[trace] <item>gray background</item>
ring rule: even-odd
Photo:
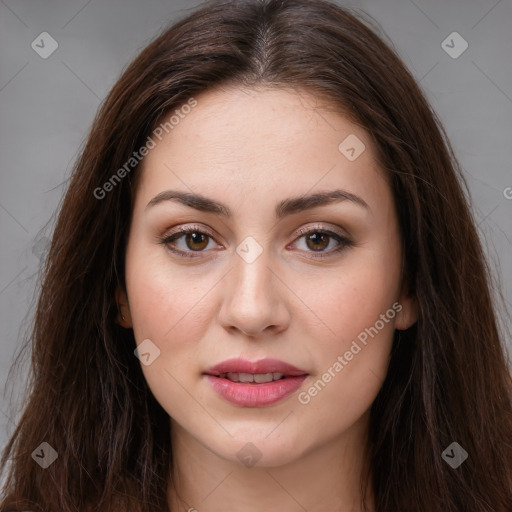
[[[13,429],[20,406],[19,393],[26,381],[29,353],[21,370],[8,378],[8,370],[22,342],[33,313],[39,261],[51,232],[41,230],[53,216],[61,198],[74,161],[100,103],[124,68],[164,25],[177,17],[182,17],[198,5],[198,1],[130,0],[0,0],[0,184],[0,318],[2,330],[0,366],[0,449]],[[501,282],[508,309],[512,300],[512,170],[512,0],[363,0],[339,3],[366,11],[381,25],[420,84],[443,122],[467,177],[473,199],[474,214],[496,279]],[[58,42],[58,49],[46,59],[41,58],[30,45],[45,30]],[[458,58],[453,58],[442,48],[442,42],[456,30],[470,45]],[[459,50],[459,42],[447,40],[448,44]],[[502,311],[503,323],[510,327],[510,321]]]

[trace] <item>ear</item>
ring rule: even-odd
[[[133,328],[132,322],[128,300],[125,292],[119,287],[117,287],[116,292],[116,301],[118,308],[118,313],[116,318],[116,322],[120,325],[125,328]]]
[[[399,330],[405,330],[412,326],[417,321],[419,314],[419,306],[416,297],[407,295],[406,290],[406,286],[404,285],[398,301],[401,307],[397,314],[395,322],[395,328]]]

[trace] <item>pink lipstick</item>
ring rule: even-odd
[[[242,407],[261,407],[274,404],[282,400],[298,389],[308,375],[306,372],[288,363],[275,359],[264,359],[254,362],[239,358],[234,358],[222,362],[206,370],[204,374],[210,385],[222,398],[235,405]]]

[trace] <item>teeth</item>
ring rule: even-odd
[[[264,374],[255,374],[254,377],[254,382],[259,383],[272,382],[270,381],[274,380],[273,375],[273,373],[268,373]]]
[[[274,372],[274,373],[259,374],[255,374],[254,377],[254,382],[259,383],[271,382],[272,381],[280,380],[284,375],[283,373]]]
[[[238,376],[238,380],[239,382],[248,383],[254,382],[254,376],[253,374],[245,373],[239,373]]]
[[[285,374],[276,372],[272,373],[258,374],[240,373],[236,373],[230,372],[230,373],[219,375],[223,378],[226,378],[234,382],[251,383],[265,383],[281,379]]]

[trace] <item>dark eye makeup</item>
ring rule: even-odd
[[[203,257],[211,240],[215,240],[215,235],[204,227],[194,225],[190,226],[179,226],[174,233],[166,234],[159,238],[159,243],[167,247],[171,252],[179,257],[186,258],[194,258]],[[318,225],[301,228],[296,233],[297,237],[292,244],[296,244],[300,239],[305,238],[306,247],[311,250],[304,250],[303,252],[312,253],[308,257],[314,259],[319,259],[328,258],[340,252],[346,248],[355,245],[350,239],[343,235],[334,231],[326,229]],[[188,250],[181,248],[177,248],[177,243],[183,238],[185,245]],[[332,249],[327,251],[323,250],[330,245],[333,239],[337,245]],[[193,245],[200,246],[194,248]]]

